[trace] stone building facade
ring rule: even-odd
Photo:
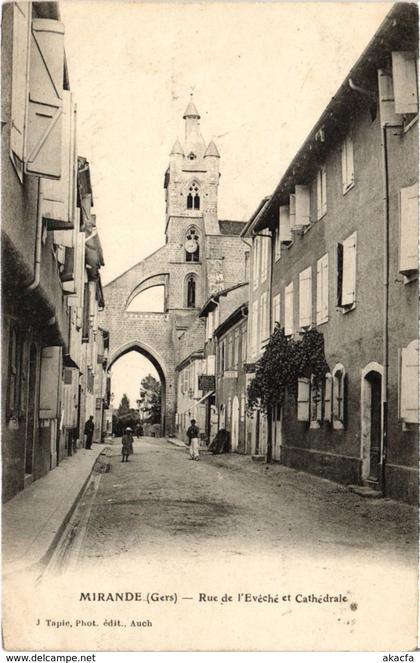
[[[101,320],[110,334],[110,366],[125,353],[136,350],[146,356],[155,366],[162,384],[162,430],[172,435],[175,430],[176,398],[176,367],[191,351],[184,354],[181,338],[195,323],[200,308],[210,295],[243,279],[245,246],[239,236],[244,223],[219,219],[217,206],[220,171],[220,156],[213,140],[206,144],[201,134],[198,111],[191,100],[184,114],[185,138],[182,143],[177,139],[170,153],[170,161],[164,180],[166,206],[165,245],[104,287],[107,305]],[[157,286],[164,286],[164,310],[160,312],[132,312],[126,311],[133,299],[143,292]],[[203,347],[204,336],[196,348]]]

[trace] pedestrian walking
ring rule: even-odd
[[[191,424],[187,431],[188,444],[190,451],[190,460],[199,460],[199,429],[196,424],[196,420],[191,418]]]
[[[127,427],[123,435],[122,440],[122,458],[121,462],[128,461],[128,457],[133,454],[133,432],[131,428]]]
[[[92,414],[87,421],[86,421],[84,429],[85,439],[85,448],[87,449],[91,449],[92,442],[94,430],[94,419]]]

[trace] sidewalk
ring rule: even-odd
[[[94,443],[91,450],[79,449],[74,456],[63,459],[59,466],[29,486],[3,505],[2,516],[2,537],[3,571],[4,575],[16,572],[45,563],[53,551],[87,483],[97,459],[108,446]]]

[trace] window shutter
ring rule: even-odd
[[[325,321],[328,319],[328,253],[322,259],[322,264],[321,262],[322,270],[322,306],[321,310],[322,320]]]
[[[72,383],[72,369],[66,368],[64,371],[64,384],[69,385],[73,384]]]
[[[342,181],[342,185],[343,191],[347,191],[347,154],[346,143],[345,139],[342,143],[341,148],[341,163]]]
[[[324,420],[330,422],[332,421],[332,391],[333,383],[331,375],[327,374],[325,378],[324,397]]]
[[[289,211],[290,229],[294,231],[296,224],[296,195],[294,194],[290,194],[289,201]]]
[[[49,230],[55,230],[54,237],[54,242],[66,246],[72,246],[73,233],[69,232],[73,227],[73,211],[74,161],[74,118],[72,96],[69,91],[63,91],[63,123],[61,157],[61,176],[60,180],[45,179],[42,188],[42,217],[47,221]]]
[[[346,146],[346,167],[347,183],[347,187],[350,187],[354,182],[354,154],[353,139],[350,133],[346,138],[345,144]]]
[[[210,355],[207,357],[206,364],[206,374],[211,376],[215,375],[215,355]]]
[[[44,347],[41,352],[40,392],[39,409],[39,417],[45,419],[52,419],[57,417],[59,412],[59,386],[61,374],[60,366],[61,360],[61,348],[57,346]]]
[[[300,273],[299,278],[299,327],[309,327],[312,323],[312,269],[310,267]]]
[[[339,308],[342,304],[342,292],[343,270],[343,244],[339,243],[337,244],[336,259],[336,263],[337,267],[336,276],[337,287],[336,298],[336,304]]]
[[[49,19],[32,19],[29,88],[29,103],[25,153],[25,173],[43,177],[60,178],[61,174],[62,110],[64,57],[64,27],[61,22]]]
[[[341,304],[342,306],[351,305],[355,302],[356,294],[356,236],[355,234],[348,238],[347,238],[343,244],[343,270],[342,293]]]
[[[289,335],[293,334],[294,330],[293,305],[293,281],[285,288],[285,335]]]
[[[279,242],[291,242],[292,240],[291,227],[290,223],[289,206],[280,206],[279,211]]]
[[[278,294],[273,298],[272,307],[272,321],[273,331],[276,323],[280,323],[280,294]]]
[[[28,76],[31,6],[30,2],[15,2],[13,6],[13,37],[12,70],[11,110],[10,125],[10,153],[11,159],[21,182],[23,181],[24,143],[25,133],[25,118],[27,107],[27,94]]]
[[[419,354],[418,340],[415,340],[406,347],[401,350],[401,376],[400,380],[401,390],[400,397],[401,419],[406,423],[418,424],[419,420],[419,387],[418,383],[419,377]]]
[[[382,69],[378,69],[378,80],[379,102],[380,116],[381,126],[401,126],[403,121],[402,117],[395,112],[394,93],[392,75],[386,72]]]
[[[416,53],[408,51],[392,52],[392,72],[394,89],[395,103],[395,112],[399,114],[413,114],[418,112],[418,94],[416,64]]]
[[[75,267],[75,249],[67,247],[65,250],[65,259],[63,271],[61,273],[61,280],[63,284],[63,289],[65,294],[76,294]]]
[[[310,409],[310,384],[308,378],[298,378],[297,414],[298,421],[309,421]]]
[[[317,279],[316,302],[316,319],[318,325],[322,320],[322,278],[323,274],[322,269],[322,259],[317,261]]]
[[[305,185],[296,185],[295,189],[296,203],[296,216],[295,220],[296,226],[300,227],[309,225],[310,221],[310,190],[309,186]]]
[[[319,219],[322,215],[322,174],[321,170],[318,170],[317,173],[316,181],[317,203],[317,218]]]
[[[323,166],[321,172],[322,195],[322,212],[324,215],[327,211],[327,183],[326,172],[326,168],[327,167]]]
[[[418,270],[418,183],[400,190],[400,264],[399,271],[403,273],[410,272]]]

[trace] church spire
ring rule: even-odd
[[[200,116],[196,107],[193,101],[193,94],[191,93],[191,98],[183,117],[185,121],[185,141],[186,145],[192,146],[197,144],[204,145],[204,141],[201,135],[199,126],[199,122]]]

